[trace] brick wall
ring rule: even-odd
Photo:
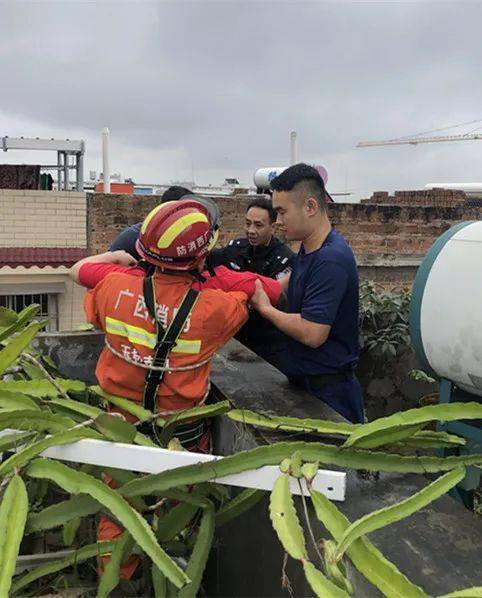
[[[21,190],[0,190],[0,247],[87,247],[86,224],[86,193]]]
[[[87,195],[88,209],[88,246],[92,253],[98,253],[106,250],[111,242],[125,227],[140,221],[161,201],[160,196],[152,195],[147,196],[135,195],[124,195],[91,193]],[[223,245],[236,236],[242,234],[245,213],[248,205],[254,196],[238,196],[234,198],[218,198],[214,200],[219,205],[222,216],[222,227],[219,244]]]
[[[419,263],[435,239],[456,222],[482,218],[482,207],[470,207],[461,203],[449,206],[432,206],[353,204],[334,203],[329,205],[329,215],[336,228],[345,235],[356,255],[362,278],[369,278],[389,286],[410,286]],[[88,194],[88,225],[89,247],[93,253],[104,251],[119,232],[129,225],[140,221],[161,198],[154,196],[137,196]],[[227,198],[215,198],[222,212],[222,232],[220,238],[221,246],[235,236],[242,235],[245,212],[251,197]]]

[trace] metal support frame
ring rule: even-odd
[[[57,165],[41,165],[40,167],[47,170],[57,170],[58,189],[69,190],[69,169],[75,169],[76,173],[76,191],[83,191],[84,162],[85,144],[84,140],[63,140],[32,138],[25,138],[23,137],[17,138],[5,136],[1,138],[1,146],[4,152],[14,149],[19,150],[34,150],[57,151]],[[70,166],[69,161],[69,155],[75,156],[75,164]]]
[[[443,422],[438,425],[438,430],[452,433],[465,438],[467,442],[465,446],[456,450],[460,454],[473,454],[482,451],[482,430],[480,427],[459,421]],[[467,468],[467,474],[457,487],[449,492],[455,498],[464,503],[467,507],[471,508],[473,503],[473,491],[479,487],[481,479],[481,469],[474,466]],[[476,397],[468,393],[457,388],[452,381],[445,379],[441,379],[439,385],[439,399],[440,403],[479,401],[481,397]],[[440,449],[441,456],[447,456],[453,453],[453,449]]]
[[[184,466],[218,461],[224,457],[186,451],[178,451],[163,449],[159,447],[149,447],[89,439],[83,439],[67,445],[51,447],[43,452],[41,456],[64,461],[89,464],[151,474],[174,469]],[[254,470],[247,471],[211,480],[218,483],[240,487],[267,490],[271,490],[280,473],[279,466],[264,466]],[[345,472],[325,470],[320,469],[313,481],[313,487],[335,502],[345,500],[346,476]],[[299,487],[295,479],[291,479],[291,489],[294,494],[301,494]],[[0,436],[7,433],[12,434],[13,430],[5,430],[0,432]],[[306,496],[308,492],[303,480],[302,486]]]

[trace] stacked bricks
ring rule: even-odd
[[[468,207],[460,205],[451,207],[392,205],[348,204],[330,204],[329,213],[333,224],[346,237],[357,257],[378,255],[399,258],[405,256],[423,256],[438,237],[455,223],[467,220],[478,220],[482,215],[482,207]]]
[[[453,207],[465,204],[467,199],[465,193],[459,190],[435,189],[403,191],[396,191],[392,197],[388,192],[380,191],[374,192],[369,199],[364,199],[360,202],[364,204],[387,205],[418,206]]]
[[[37,248],[48,247],[87,247],[86,226],[87,210],[85,193],[61,191],[60,192],[31,190],[5,190],[0,190],[0,247],[33,247]]]

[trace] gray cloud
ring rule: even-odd
[[[478,76],[482,55],[479,33],[482,5],[466,3],[224,2],[129,2],[77,3],[66,2],[0,2],[0,118],[1,134],[17,134],[22,122],[29,124],[23,135],[38,135],[39,130],[72,137],[75,130],[86,138],[89,152],[86,166],[100,170],[99,130],[107,124],[113,132],[113,167],[127,176],[158,181],[190,176],[192,166],[199,181],[215,183],[234,173],[248,183],[255,167],[287,162],[289,130],[298,130],[300,158],[327,165],[332,190],[353,190],[358,198],[376,189],[408,188],[443,179],[476,180],[481,169],[477,142],[355,150],[358,140],[394,137],[481,117],[482,82]]]

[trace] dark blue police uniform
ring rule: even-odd
[[[288,313],[300,313],[302,318],[316,323],[329,325],[331,329],[326,342],[318,348],[311,348],[295,340],[290,338],[288,346],[290,361],[290,378],[295,382],[302,385],[309,392],[322,400],[350,421],[356,423],[364,422],[364,409],[361,388],[354,374],[359,354],[359,282],[356,262],[352,251],[340,232],[332,230],[318,250],[306,254],[302,246],[295,260],[288,290]]]

